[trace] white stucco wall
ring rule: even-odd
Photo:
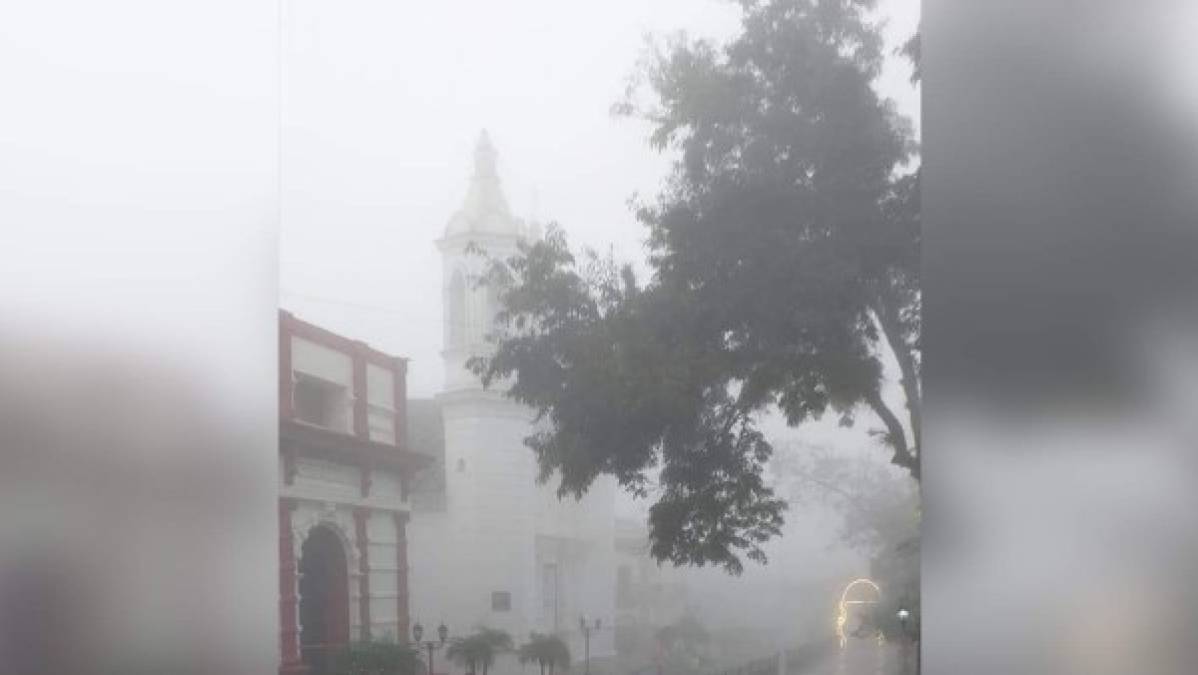
[[[517,636],[526,635],[530,627],[526,619],[534,600],[531,595],[534,548],[533,510],[529,480],[532,457],[521,443],[528,419],[517,408],[506,404],[464,402],[445,406],[447,513],[442,516],[415,515],[412,528],[414,615],[450,622],[456,635],[480,625],[503,629]],[[511,592],[511,612],[491,611],[491,593],[498,591]]]
[[[483,625],[508,631],[519,644],[533,631],[553,631],[552,616],[545,611],[541,576],[544,564],[555,563],[559,572],[557,630],[568,642],[577,661],[583,658],[583,642],[578,626],[579,615],[601,619],[604,628],[591,635],[592,658],[614,655],[615,591],[614,511],[615,483],[610,478],[599,479],[581,502],[556,497],[556,485],[538,485],[535,457],[523,442],[533,429],[532,412],[482,388],[477,378],[464,366],[467,359],[488,349],[479,317],[490,318],[494,311],[483,292],[471,289],[457,310],[451,307],[455,276],[477,274],[481,260],[466,253],[462,240],[442,242],[446,307],[445,391],[440,398],[444,428],[446,487],[446,512],[414,515],[409,531],[412,590],[412,617],[431,629],[444,620],[454,635],[464,635]],[[516,251],[515,238],[481,237],[476,241],[495,259]],[[492,592],[503,591],[511,593],[511,611],[492,611]],[[495,675],[503,675],[524,670],[509,659],[496,664]],[[467,339],[451,342],[455,321],[460,322]],[[466,313],[466,317],[453,317],[454,310]]]

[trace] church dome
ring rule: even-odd
[[[463,204],[447,223],[445,237],[467,234],[489,234],[521,236],[521,223],[512,216],[509,206],[502,190],[496,167],[496,152],[485,129],[479,136],[474,153],[474,171]]]

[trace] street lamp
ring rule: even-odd
[[[902,628],[904,649],[908,649],[915,648],[915,672],[919,673],[919,651],[917,646],[913,644],[913,636],[908,623],[911,617],[911,613],[905,608],[900,608],[896,614]],[[909,662],[909,657],[903,660]]]
[[[423,643],[420,643],[424,633],[424,628],[418,620],[412,629],[414,641],[418,646],[422,644],[428,649],[428,675],[434,675],[433,655],[436,647],[444,645],[447,640],[449,631],[446,625],[442,621],[437,630],[439,642],[431,640]]]
[[[592,630],[597,630],[601,629],[601,619],[597,618],[594,621],[593,626],[587,622],[586,618],[580,616],[579,621],[580,629],[584,638],[584,675],[590,675],[589,665],[590,637]]]

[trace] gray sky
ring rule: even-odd
[[[440,260],[433,243],[464,195],[475,137],[485,126],[498,148],[501,177],[509,200],[517,215],[561,222],[574,242],[614,250],[618,259],[641,260],[643,232],[626,204],[632,195],[654,195],[670,160],[648,149],[644,125],[608,114],[641,52],[645,35],[685,30],[692,35],[720,39],[736,31],[738,10],[726,0],[613,0],[598,2],[460,0],[412,5],[380,0],[288,0],[284,12],[284,110],[280,282],[283,306],[304,318],[365,341],[385,351],[411,358],[409,389],[412,396],[429,397],[441,387]],[[888,33],[894,45],[912,33],[918,21],[918,0],[884,0],[880,13],[891,18]],[[896,58],[881,86],[909,115],[918,116],[918,95],[907,83],[909,68]]]

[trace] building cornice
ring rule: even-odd
[[[367,440],[357,436],[333,431],[298,421],[281,419],[279,429],[280,451],[284,453],[293,453],[297,456],[311,457],[367,465],[373,468],[390,469],[408,475],[433,463],[431,458],[396,445]]]
[[[520,242],[527,238],[516,234],[506,234],[487,232],[466,232],[450,234],[435,240],[435,244],[441,253],[463,253],[472,242],[480,247],[495,246],[516,248]]]

